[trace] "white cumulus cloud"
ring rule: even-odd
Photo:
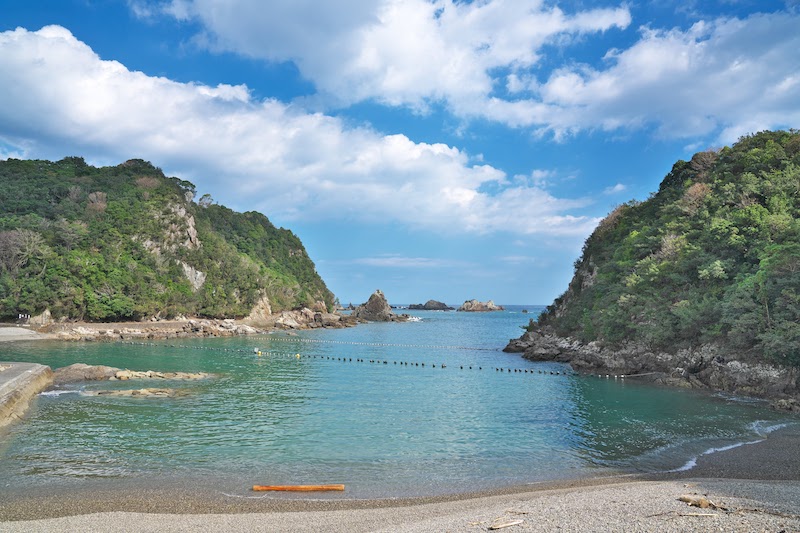
[[[633,18],[636,11],[625,3],[566,11],[545,0],[488,0],[464,3],[454,0],[345,0],[333,3],[304,0],[274,0],[266,4],[258,0],[174,0],[156,5],[176,19],[197,21],[203,29],[196,42],[213,50],[228,51],[268,61],[293,61],[303,76],[314,83],[320,100],[339,107],[367,100],[424,111],[433,103],[439,103],[460,119],[488,119],[513,127],[523,127],[560,139],[580,131],[657,128],[659,136],[692,137],[716,134],[722,143],[761,129],[797,126],[800,110],[797,105],[800,62],[800,14],[794,9],[739,18],[709,18],[688,9],[686,15],[697,19],[690,28],[658,28]],[[569,46],[576,41],[590,40],[605,32],[623,32],[631,26],[639,27],[638,40],[625,48],[608,50],[599,45],[591,64],[576,64],[569,59]],[[552,54],[546,69],[541,62],[546,53]]]
[[[538,94],[552,112],[546,122],[546,127],[557,133],[593,128],[608,130],[655,125],[664,136],[675,137],[700,136],[720,132],[720,140],[727,143],[744,134],[770,128],[794,126],[800,122],[800,88],[797,83],[800,61],[800,16],[789,13],[756,14],[745,19],[720,19],[708,22],[698,22],[686,31],[642,28],[639,41],[625,50],[610,50],[606,55],[607,68],[596,69],[586,66],[561,68],[538,88]]]
[[[205,30],[196,41],[214,50],[229,51],[264,60],[293,61],[305,77],[314,82],[319,92],[340,105],[367,100],[424,110],[431,102],[444,102],[460,115],[473,115],[494,90],[496,68],[525,73],[539,61],[541,48],[546,45],[616,28],[626,28],[631,22],[630,11],[625,6],[600,8],[568,13],[543,0],[492,0],[477,2],[460,2],[453,0],[349,0],[337,2],[315,2],[307,0],[274,0],[266,4],[258,0],[174,0],[163,7],[164,12],[183,19],[190,18],[201,23]]]
[[[0,131],[0,144],[6,153],[22,153],[27,157],[59,158],[68,155],[84,155],[93,161],[109,164],[136,157],[150,160],[170,173],[195,182],[201,191],[209,191],[226,203],[261,210],[279,220],[326,220],[342,218],[395,222],[443,232],[464,231],[479,233],[506,231],[522,234],[587,235],[597,220],[571,214],[590,203],[586,199],[558,199],[537,183],[510,182],[503,171],[483,163],[455,147],[433,143],[417,143],[402,135],[383,135],[371,129],[347,127],[339,118],[305,111],[274,100],[255,101],[245,86],[182,83],[129,70],[119,62],[102,60],[90,48],[62,27],[50,26],[34,32],[21,29],[0,33]],[[495,194],[481,192],[490,183]]]

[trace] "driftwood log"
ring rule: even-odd
[[[344,491],[346,487],[342,484],[331,484],[327,485],[254,485],[252,489],[254,491],[277,491],[300,492],[336,491]]]

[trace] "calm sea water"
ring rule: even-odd
[[[500,351],[542,307],[514,306],[498,313],[413,312],[419,322],[361,325],[355,328],[235,338],[156,341],[154,345],[38,342],[3,345],[0,359],[35,362],[57,367],[79,362],[145,370],[211,372],[217,377],[199,382],[110,382],[85,384],[38,398],[25,422],[0,435],[0,491],[79,489],[93,484],[112,487],[150,483],[200,486],[227,495],[247,497],[252,484],[346,483],[346,497],[392,497],[454,493],[558,479],[606,475],[612,472],[675,470],[706,450],[754,440],[792,420],[758,402],[641,385],[634,381],[551,374],[568,370],[560,364],[530,362]],[[188,396],[171,399],[140,399],[81,396],[76,390],[170,386],[188,389]]]

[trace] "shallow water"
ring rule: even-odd
[[[211,372],[218,377],[198,382],[119,382],[91,383],[39,397],[26,421],[0,436],[0,490],[12,491],[46,487],[59,489],[82,488],[93,482],[113,486],[157,481],[161,484],[201,483],[225,494],[246,496],[252,484],[346,483],[348,497],[395,497],[455,493],[551,480],[602,475],[616,471],[660,471],[680,468],[707,450],[755,440],[790,419],[760,403],[642,385],[629,380],[563,375],[567,367],[551,363],[533,363],[500,351],[532,316],[513,310],[495,313],[411,312],[422,321],[397,324],[368,324],[353,328],[251,337],[157,341],[152,345],[38,342],[4,345],[2,359],[37,362],[57,367],[80,362],[145,370]],[[189,396],[170,399],[142,399],[81,396],[77,389],[164,387],[186,388]]]

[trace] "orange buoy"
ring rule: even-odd
[[[279,491],[302,492],[333,491],[345,491],[345,484],[330,484],[328,485],[254,485],[252,489],[254,491]]]

